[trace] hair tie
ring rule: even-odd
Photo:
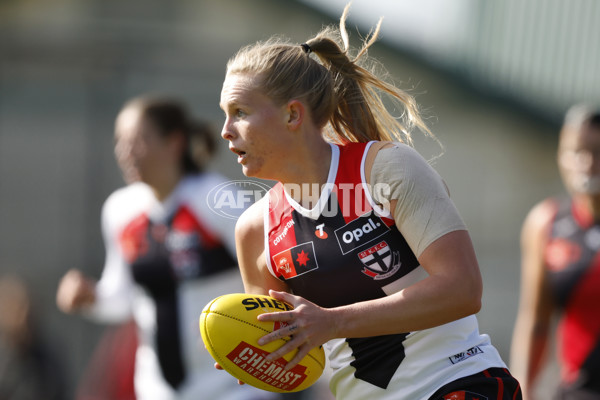
[[[307,54],[311,53],[312,50],[308,44],[304,43],[300,45],[305,53]]]

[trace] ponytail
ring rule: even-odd
[[[416,102],[411,95],[378,77],[375,71],[376,62],[367,56],[368,49],[378,38],[382,20],[378,22],[375,30],[368,35],[356,57],[349,58],[349,41],[345,25],[349,4],[345,9],[340,21],[339,30],[331,27],[326,28],[313,38],[300,45],[291,44],[277,37],[243,48],[228,62],[227,73],[253,73],[258,79],[258,88],[273,100],[282,104],[294,98],[304,100],[309,107],[315,123],[325,129],[324,133],[328,140],[339,143],[352,142],[365,142],[373,140],[399,141],[412,144],[411,131],[416,127],[426,135],[436,139],[421,117]],[[384,97],[400,110],[400,115],[393,116],[384,105]]]

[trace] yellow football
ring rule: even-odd
[[[289,338],[279,339],[260,347],[257,342],[259,338],[286,325],[281,322],[266,322],[257,320],[257,316],[263,313],[279,312],[294,309],[291,305],[268,296],[237,293],[218,296],[205,306],[200,317],[200,332],[206,348],[215,360],[228,372],[236,378],[246,383],[261,389],[274,392],[294,392],[304,390],[313,384],[321,375],[325,366],[325,355],[322,346],[313,349],[290,372],[283,369],[286,364],[294,356],[293,352],[271,362],[264,360],[266,356],[283,345]]]

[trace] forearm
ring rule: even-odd
[[[409,287],[389,296],[383,298],[347,305],[329,310],[332,320],[335,325],[337,337],[365,337],[408,332],[426,329],[441,325],[467,316],[478,312],[480,307],[480,298],[469,289],[468,285],[450,280],[442,276],[431,276]],[[460,286],[460,290],[455,289]]]
[[[430,328],[450,322],[478,312],[481,306],[482,282],[476,257],[467,231],[461,230],[446,234],[428,246],[419,257],[419,262],[428,274],[426,278],[391,295],[379,299],[347,305],[333,310],[332,314],[338,333],[338,337],[362,337],[416,331]]]
[[[284,283],[280,281],[275,279],[271,280],[262,280],[261,281],[244,279],[243,282],[244,286],[244,290],[246,293],[253,294],[269,295],[269,290],[285,291],[288,292],[289,288]]]
[[[291,362],[293,366],[312,348],[335,338],[354,338],[378,336],[411,332],[435,327],[475,313],[480,309],[481,283],[476,264],[467,265],[460,262],[456,265],[456,261],[463,258],[451,258],[437,267],[430,265],[428,277],[393,294],[378,299],[350,304],[333,308],[323,308],[301,297],[282,292],[272,291],[271,295],[282,301],[286,301],[294,306],[294,311],[264,314],[257,317],[262,321],[283,321],[288,323],[288,327],[279,329],[258,340],[261,345],[281,337],[293,335],[294,339],[269,356],[274,359],[296,348],[302,349]],[[430,253],[419,260],[424,264],[428,264],[441,255],[434,246]],[[447,249],[445,245],[451,236],[437,243],[443,245],[438,250]]]
[[[511,356],[510,363],[511,371],[521,384],[524,392],[530,394],[533,390],[535,381],[543,367],[545,354],[547,346],[549,334],[549,327],[547,323],[541,322],[534,322],[524,321],[522,317],[516,322],[511,351]]]

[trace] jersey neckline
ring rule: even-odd
[[[283,187],[283,193],[289,205],[302,215],[308,218],[315,220],[320,216],[324,209],[333,190],[338,171],[340,152],[339,148],[336,144],[329,143],[331,150],[331,159],[327,181],[323,186],[321,192],[319,199],[313,208],[309,209],[304,207],[294,200]],[[304,191],[305,188],[301,185],[300,189]]]

